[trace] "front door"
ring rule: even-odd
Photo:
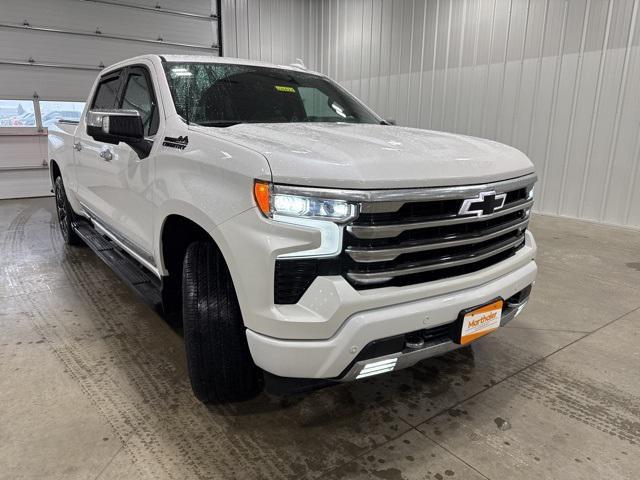
[[[83,207],[91,216],[103,221],[107,219],[107,212],[110,210],[103,197],[103,193],[113,169],[110,164],[103,157],[107,149],[113,147],[97,141],[86,134],[86,115],[80,119],[74,140],[74,160],[77,182],[77,195]],[[123,80],[124,70],[120,69],[103,75],[100,79],[98,85],[88,106],[88,110],[98,111],[103,110],[111,110],[117,108],[118,94]]]
[[[153,264],[153,187],[154,169],[153,154],[143,159],[129,146],[122,142],[118,145],[97,142],[87,135],[85,127],[80,140],[83,146],[79,153],[82,160],[78,165],[78,182],[84,185],[89,214],[93,216],[108,230],[139,255]],[[144,125],[145,136],[152,141],[159,130],[160,114],[152,81],[147,66],[132,66],[120,72],[117,93],[113,109],[137,110],[140,114]],[[100,90],[97,90],[96,99],[100,99]],[[99,110],[98,106],[94,105],[93,110]]]

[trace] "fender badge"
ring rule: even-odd
[[[170,137],[166,136],[163,141],[162,145],[167,147],[176,148],[181,150],[185,149],[188,144],[188,136],[181,136],[176,138],[174,137]]]

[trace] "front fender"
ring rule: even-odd
[[[205,230],[216,241],[216,230],[222,223],[255,206],[253,195],[253,187],[254,179],[271,180],[271,172],[265,157],[255,152],[222,139],[212,137],[197,131],[187,130],[185,125],[175,125],[167,129],[174,136],[188,136],[188,143],[185,149],[177,149],[162,145],[154,159],[156,169],[154,187],[155,208],[154,239],[156,264],[164,276],[167,272],[162,255],[162,232],[167,218],[171,215],[178,215],[187,218]]]
[[[154,255],[155,261],[162,275],[168,275],[163,256],[162,234],[167,220],[170,216],[175,215],[183,217],[198,225],[210,234],[215,230],[216,225],[212,218],[204,212],[193,205],[184,201],[176,199],[166,201],[157,210],[157,217],[161,221],[155,222],[156,230],[153,237],[156,238]]]

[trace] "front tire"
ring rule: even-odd
[[[55,180],[54,185],[54,190],[56,203],[56,207],[61,233],[66,244],[71,245],[81,245],[82,241],[73,228],[72,222],[74,221],[75,215],[66,195],[62,177],[58,176]]]
[[[248,347],[245,330],[234,286],[226,264],[219,251],[212,242],[199,241],[191,244],[187,249],[183,264],[183,278],[182,287],[184,336],[190,380],[195,396],[204,403],[217,403],[247,400],[255,396],[262,390],[262,380],[260,372],[253,362]]]

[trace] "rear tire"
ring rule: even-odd
[[[193,390],[197,398],[205,403],[217,403],[247,400],[257,395],[262,389],[262,376],[252,360],[247,343],[245,330],[234,286],[226,264],[219,251],[212,242],[199,241],[191,244],[187,249],[183,263],[183,277],[182,286],[184,334],[189,374]]]
[[[61,175],[55,178],[54,189],[56,203],[56,207],[61,233],[66,244],[71,245],[82,245],[82,241],[73,228],[73,223],[76,218],[76,216],[68,200]]]

